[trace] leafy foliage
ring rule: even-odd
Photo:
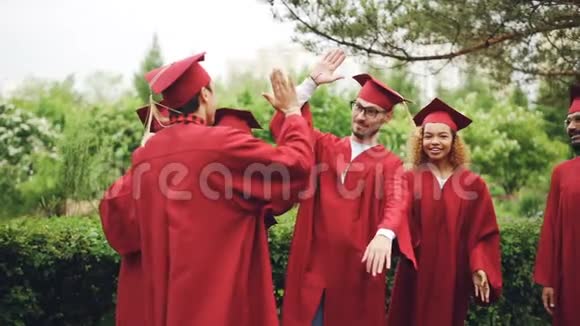
[[[472,72],[468,72],[462,87],[454,90],[439,89],[439,95],[444,100],[471,118],[474,122],[467,128],[459,132],[471,150],[472,162],[472,167],[484,176],[488,182],[502,188],[500,194],[511,198],[527,185],[547,183],[546,176],[550,176],[550,169],[558,162],[567,157],[567,146],[558,139],[553,139],[545,132],[547,125],[543,112],[528,104],[518,87],[506,87],[499,89],[489,86],[489,82]]]
[[[541,288],[534,284],[532,278],[533,268],[535,261],[536,249],[542,220],[537,218],[527,219],[511,218],[513,219],[500,219],[503,279],[504,288],[502,296],[496,304],[488,308],[472,306],[468,318],[468,325],[549,325],[550,318],[544,310],[541,301]]]
[[[0,277],[3,281],[0,285],[0,323],[8,325],[95,325],[103,316],[108,317],[114,306],[114,296],[119,259],[106,242],[96,217],[70,217],[66,218],[26,218],[13,220],[0,226]],[[531,276],[540,228],[541,219],[500,219],[504,287],[503,297],[498,303],[488,308],[471,306],[468,325],[546,325],[549,320],[541,305],[539,288],[533,284]],[[278,219],[279,224],[270,229],[269,240],[275,295],[278,305],[282,303],[286,267],[296,210],[292,210]]]
[[[154,35],[152,44],[141,64],[138,72],[134,75],[133,79],[133,83],[139,97],[143,103],[148,103],[149,99],[150,91],[149,85],[144,78],[145,74],[150,71],[154,69],[163,65],[163,61],[160,47],[159,42],[157,35]],[[155,96],[155,100],[158,101],[160,100],[160,96]]]
[[[97,218],[74,218],[52,218],[48,219],[28,218],[13,220],[0,226],[0,276],[2,280],[0,284],[0,325],[94,325],[107,312],[113,309],[116,277],[119,259],[107,244]]]
[[[580,76],[580,66],[576,56],[580,49],[577,40],[580,36],[580,5],[573,1],[512,1],[502,0],[468,1],[445,0],[439,1],[417,0],[409,1],[389,0],[385,1],[375,0],[356,1],[351,0],[316,1],[294,0],[269,0],[276,18],[294,24],[296,33],[295,39],[309,49],[317,53],[335,45],[350,49],[354,54],[374,56],[405,62],[428,61],[442,62],[434,70],[455,59],[466,58],[469,63],[487,68],[501,79],[509,79],[511,72],[547,77]]]

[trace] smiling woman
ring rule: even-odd
[[[470,124],[471,120],[437,98],[414,116],[414,123],[420,127],[411,144],[413,168],[404,175],[411,202],[408,213],[408,222],[417,264],[416,270],[407,259],[401,259],[393,288],[392,305],[389,314],[389,325],[463,325],[467,316],[471,295],[478,304],[487,305],[500,297],[502,286],[499,232],[491,196],[483,179],[462,165],[467,161],[466,149],[456,133]]]
[[[409,152],[407,156],[410,165],[417,167],[429,161],[429,158],[426,147],[436,147],[431,145],[434,136],[432,131],[422,127],[418,127],[409,138],[407,149],[408,148]],[[448,154],[449,161],[454,168],[468,165],[470,161],[469,150],[461,138],[457,133],[448,130],[450,143],[448,151],[442,150],[443,157],[447,152]],[[439,156],[436,149],[434,148],[429,152],[435,157]],[[426,143],[430,145],[425,146]]]

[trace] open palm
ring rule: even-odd
[[[337,75],[335,73],[336,69],[342,64],[346,57],[345,52],[339,49],[335,49],[328,52],[322,57],[320,61],[316,63],[312,70],[310,75],[313,80],[319,85],[333,82],[339,79],[343,78],[343,76]]]

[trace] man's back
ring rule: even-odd
[[[258,219],[261,207],[271,198],[296,195],[306,182],[293,183],[293,189],[285,189],[291,180],[304,179],[311,164],[311,147],[305,136],[307,127],[301,116],[290,117],[284,146],[274,147],[233,128],[209,127],[198,124],[176,124],[157,133],[134,158],[133,167],[135,184],[136,212],[139,217],[141,230],[141,248],[146,275],[146,287],[148,299],[147,313],[152,325],[275,325],[277,320],[273,296],[266,237],[263,221]],[[234,303],[240,300],[249,304]]]

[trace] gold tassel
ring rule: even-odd
[[[150,94],[149,99],[149,111],[148,109],[147,117],[144,129],[144,133],[141,142],[141,146],[144,146],[145,144],[154,134],[155,133],[151,132],[151,127],[152,121],[154,114],[154,110],[157,111],[155,107],[155,104],[153,100],[153,96],[151,92]]]
[[[153,116],[160,126],[164,128],[167,127],[168,121],[169,123],[169,118],[165,116],[162,115],[159,111],[157,107],[158,102],[157,104],[153,99],[151,95],[150,98],[150,107],[153,114]]]
[[[149,97],[149,108],[147,116],[147,120],[145,124],[145,128],[141,143],[143,147],[148,140],[155,134],[151,130],[152,119],[155,119],[160,126],[164,128],[168,126],[169,118],[162,115],[157,108],[157,105],[159,105],[170,110],[181,114],[181,112],[168,107],[154,101],[153,96],[153,91],[152,87],[158,79],[171,65],[167,65],[160,70],[149,83],[149,88],[150,92]]]

